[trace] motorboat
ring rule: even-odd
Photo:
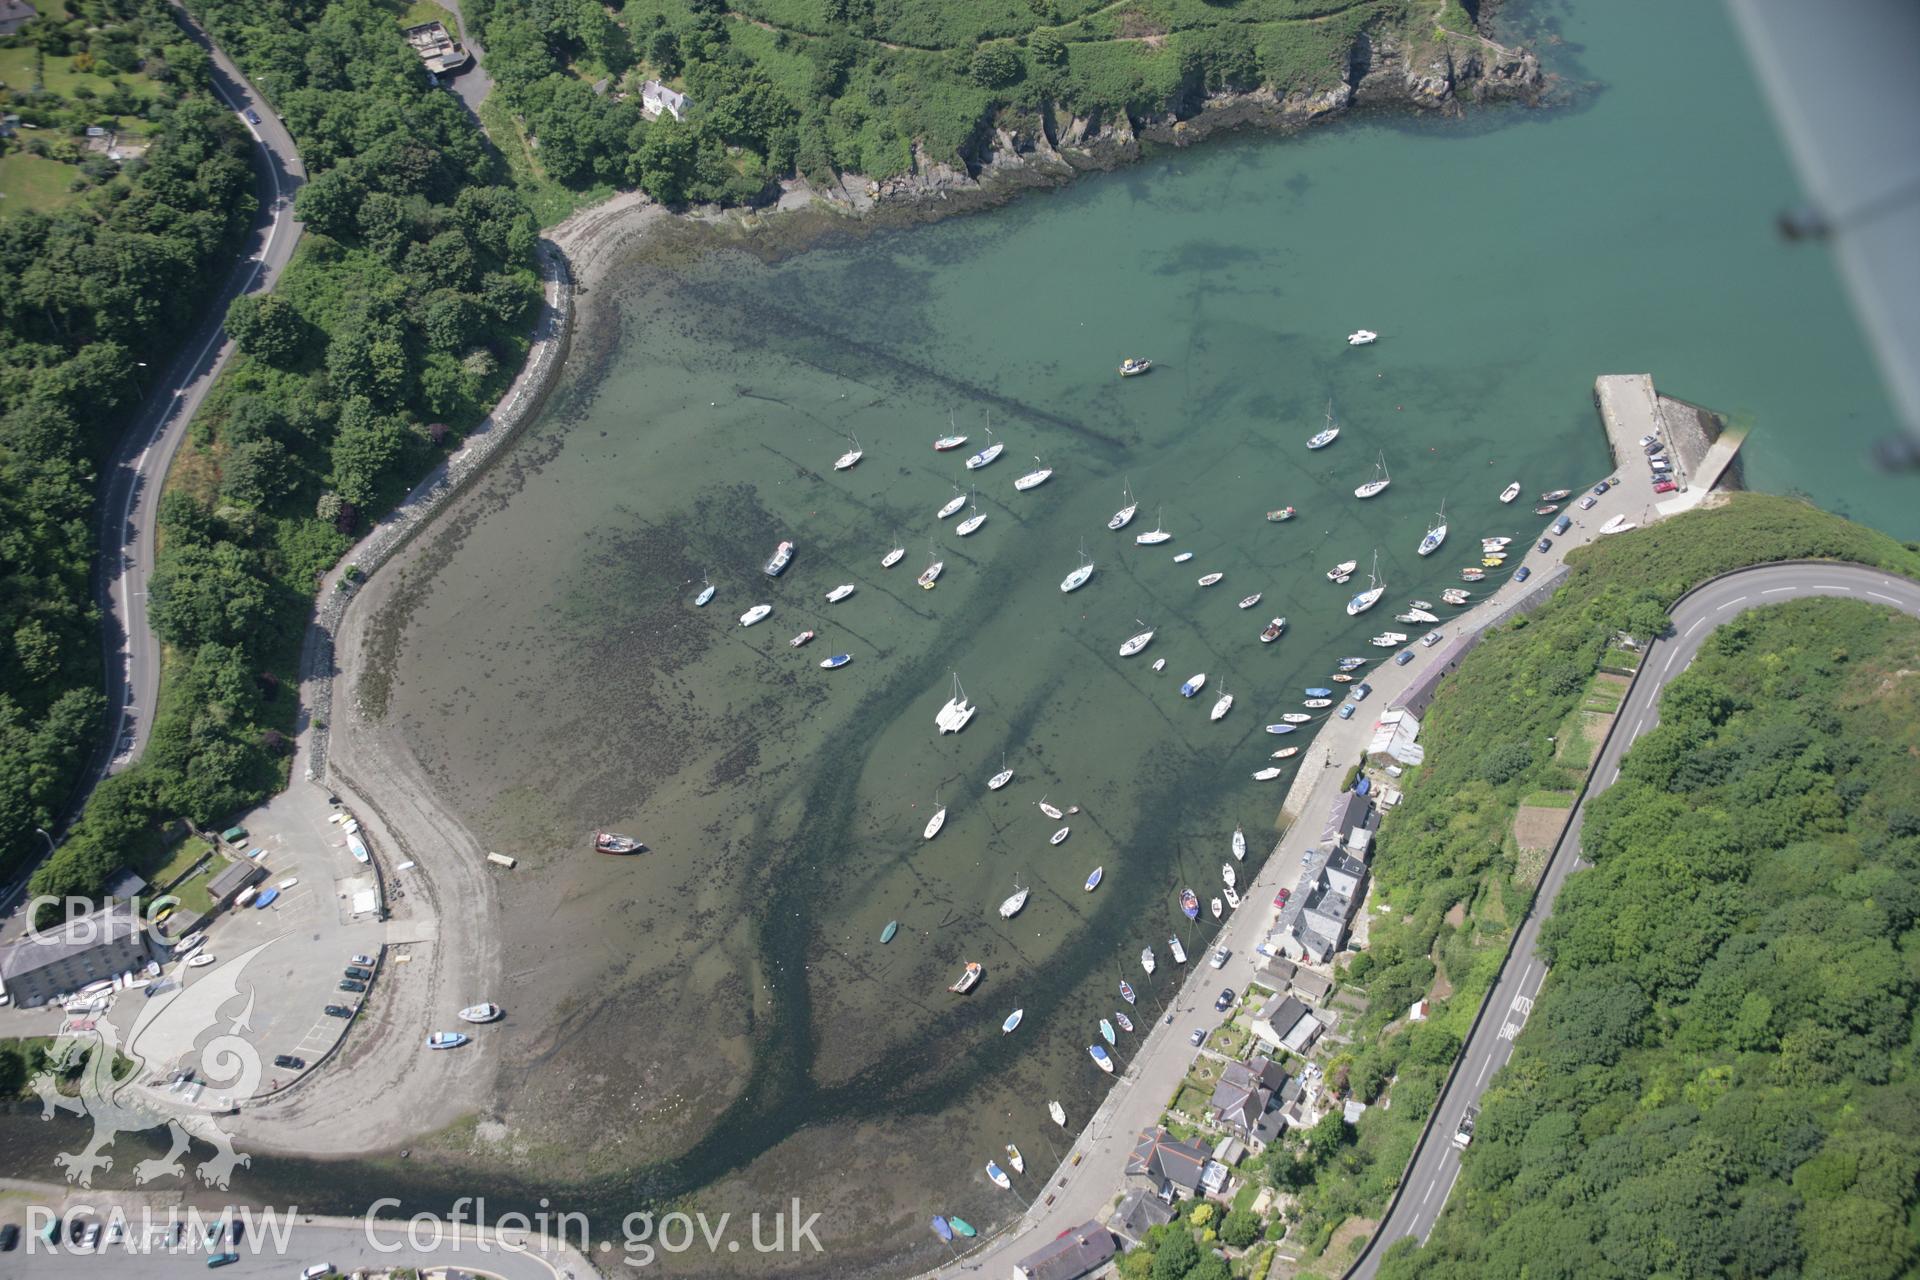
[[[206,934],[202,932],[195,932],[184,937],[172,947],[172,958],[179,958],[187,955],[206,943]]]
[[[1024,1008],[1013,1010],[1002,1023],[1003,1034],[1009,1034],[1019,1026],[1024,1016]]]
[[[1135,634],[1127,639],[1119,649],[1119,656],[1126,657],[1135,655],[1145,648],[1152,639],[1155,633],[1151,628]]]
[[[1136,1029],[1131,1020],[1124,1012],[1116,1011],[1113,1020],[1121,1031],[1131,1033]]]
[[[1103,877],[1104,871],[1103,866],[1098,866],[1090,873],[1083,886],[1084,892],[1092,892],[1098,887]]]
[[[1369,589],[1353,597],[1346,606],[1347,616],[1356,616],[1374,607],[1384,593],[1385,584],[1377,578],[1377,549],[1374,555],[1374,563],[1369,575],[1370,585]]]
[[[1497,550],[1507,547],[1513,542],[1513,538],[1508,536],[1495,536],[1493,537],[1482,537],[1481,544],[1483,551]]]
[[[1268,767],[1256,771],[1251,775],[1252,779],[1258,781],[1269,781],[1281,776],[1282,770],[1276,767]]]
[[[1270,734],[1278,736],[1294,733],[1299,729],[1297,725],[1285,723],[1276,723],[1265,726],[1265,731]]]
[[[1122,979],[1119,983],[1119,990],[1120,994],[1127,1004],[1132,1005],[1136,1003],[1136,993],[1129,983]]]
[[[1443,544],[1448,534],[1448,527],[1444,515],[1444,502],[1437,516],[1437,524],[1427,531],[1417,548],[1417,553],[1423,557],[1431,554]]]
[[[1499,501],[1504,504],[1510,504],[1518,497],[1521,491],[1521,484],[1517,481],[1513,481],[1499,494]]]
[[[1123,488],[1123,506],[1110,519],[1107,526],[1110,531],[1118,531],[1131,522],[1137,512],[1138,505],[1127,488]]]
[[[713,599],[716,589],[712,583],[703,574],[703,581],[705,585],[702,591],[698,593],[694,602],[696,607],[703,607]]]
[[[1151,670],[1157,673],[1164,671],[1166,663],[1166,658],[1158,658],[1152,665]]]
[[[1397,622],[1413,624],[1422,623],[1429,624],[1439,622],[1438,616],[1427,610],[1415,608],[1394,616]]]
[[[1102,1071],[1112,1075],[1114,1068],[1113,1059],[1104,1046],[1095,1044],[1088,1047],[1089,1054]]]
[[[978,710],[977,706],[969,704],[956,672],[953,677],[953,694],[936,716],[936,725],[941,734],[959,732],[971,720]]]
[[[1377,647],[1387,648],[1405,644],[1409,638],[1406,633],[1388,631],[1372,638],[1370,643]]]
[[[968,495],[959,492],[955,485],[955,496],[942,506],[936,514],[938,519],[943,520],[952,516],[962,509],[968,503]]]
[[[1409,602],[1409,608],[1412,610],[1422,610],[1431,611],[1434,606],[1430,601],[1419,599],[1414,599]],[[1359,666],[1364,660],[1359,661],[1354,664]]]
[[[1030,895],[1030,888],[1017,887],[1015,892],[1003,901],[998,908],[999,915],[1004,919],[1010,919],[1017,915],[1025,906]]]
[[[965,965],[963,973],[957,981],[949,986],[948,990],[953,993],[964,994],[972,989],[978,983],[983,971],[983,966],[978,962],[970,962]]]
[[[996,791],[1002,788],[1010,782],[1014,776],[1014,771],[1006,766],[1003,756],[1003,769],[988,780],[987,786],[990,791]]]
[[[1050,819],[1058,821],[1064,816],[1063,811],[1056,806],[1051,805],[1043,795],[1041,800],[1036,802],[1037,807]]]
[[[1224,578],[1224,572],[1214,572],[1202,576],[1197,581],[1197,585],[1203,588],[1214,586]]]
[[[848,438],[850,445],[849,449],[837,458],[834,464],[835,471],[845,471],[850,469],[858,463],[864,455],[855,436],[850,434]]]
[[[1183,682],[1180,688],[1181,696],[1190,698],[1196,695],[1205,685],[1207,678],[1206,673],[1197,673]]]
[[[929,840],[935,837],[942,828],[947,816],[947,808],[942,806],[933,813],[925,825],[922,837]]]
[[[1235,869],[1231,863],[1222,863],[1221,868],[1222,880],[1227,887],[1237,887],[1237,879]]]
[[[1070,826],[1063,826],[1054,832],[1049,838],[1048,844],[1057,846],[1066,840],[1070,832]]]
[[[609,832],[600,832],[595,835],[594,847],[596,851],[604,854],[625,855],[642,851],[645,847],[642,842],[634,838]]]
[[[1347,341],[1350,346],[1359,346],[1371,344],[1377,340],[1378,334],[1372,331],[1361,329],[1349,335]]]
[[[1247,844],[1243,828],[1237,825],[1231,839],[1231,850],[1236,860],[1243,860],[1246,854]]]
[[[1050,1100],[1048,1104],[1049,1114],[1056,1124],[1063,1128],[1067,1128],[1067,1121],[1065,1112],[1058,1100]]]
[[[1533,511],[1536,516],[1549,516],[1557,513],[1560,509],[1560,504],[1556,503],[1549,503],[1536,506]]]
[[[185,962],[186,967],[202,967],[216,963],[216,956],[209,952],[201,952],[187,958]]]
[[[791,540],[783,540],[777,546],[774,552],[764,567],[764,571],[768,577],[778,577],[784,572],[791,562],[796,548]]]
[[[985,467],[993,462],[1002,454],[1005,446],[1003,442],[993,441],[993,434],[988,427],[985,434],[991,443],[986,447],[970,456],[965,461],[964,466],[969,470],[977,470]]]
[[[502,1016],[504,1011],[501,1007],[490,1002],[483,1002],[460,1010],[457,1015],[461,1020],[471,1023],[488,1023],[496,1020]]]
[[[837,669],[846,665],[851,661],[851,654],[837,654],[822,660],[819,665],[824,669]]]
[[[1183,888],[1179,898],[1179,904],[1183,912],[1189,920],[1197,919],[1199,911],[1199,903],[1197,895],[1191,888]]]
[[[1006,1148],[1011,1166],[1016,1173],[1024,1173],[1025,1169],[1024,1159],[1017,1147],[1011,1144],[1007,1144]]]
[[[1382,452],[1379,459],[1375,478],[1357,487],[1354,491],[1354,497],[1361,499],[1369,499],[1384,491],[1391,483],[1391,477],[1384,465],[1384,456]]]
[[[1148,975],[1152,975],[1156,967],[1156,959],[1152,947],[1148,945],[1140,954],[1140,961],[1143,969]]]
[[[456,1048],[469,1042],[469,1037],[463,1033],[442,1031],[437,1031],[429,1034],[426,1040],[426,1047],[431,1050],[442,1050]]]
[[[1561,488],[1541,493],[1540,498],[1541,503],[1560,502],[1571,496],[1572,490]]]
[[[1340,429],[1334,418],[1331,398],[1328,403],[1326,415],[1326,427],[1307,440],[1306,447],[1310,450],[1316,450],[1326,447],[1339,437]]]
[[[1111,1046],[1117,1043],[1117,1035],[1111,1021],[1103,1018],[1099,1023],[1099,1027],[1103,1039]]]
[[[816,634],[813,630],[806,630],[793,637],[790,641],[790,647],[798,648],[803,646],[815,638]]]
[[[1011,1189],[1011,1183],[1006,1173],[1000,1169],[995,1162],[989,1161],[985,1168],[988,1176],[995,1184],[1003,1189]]]
[[[1230,885],[1223,888],[1223,894],[1230,909],[1237,909],[1240,905],[1240,899],[1235,886]]]
[[[1291,505],[1267,512],[1265,517],[1268,522],[1283,522],[1293,519],[1297,513],[1295,508]]]
[[[856,590],[855,584],[840,584],[828,592],[825,597],[827,603],[837,603],[844,600],[854,594]]]
[[[1254,607],[1260,602],[1263,593],[1256,592],[1239,600],[1237,607],[1243,610],[1249,609]]]
[[[1222,899],[1216,896],[1210,899],[1209,907],[1212,917],[1217,920],[1222,917],[1224,910]]]
[[[1340,659],[1338,663],[1338,669],[1345,671],[1355,670],[1365,665],[1370,660],[1363,657],[1351,656]]]
[[[763,603],[751,608],[740,616],[739,622],[742,627],[750,627],[762,621],[772,613],[772,605]]]
[[[1481,568],[1497,568],[1503,566],[1507,556],[1503,553],[1482,557]]]
[[[1084,544],[1081,549],[1083,563],[1062,580],[1060,588],[1063,593],[1069,593],[1085,585],[1095,571],[1093,561],[1086,556]]]
[[[1352,673],[1341,672],[1328,677],[1337,683],[1345,684],[1352,683],[1356,678]]]
[[[1260,638],[1263,643],[1270,643],[1278,639],[1284,633],[1288,620],[1283,616],[1275,616],[1260,634]]]
[[[1442,599],[1444,603],[1454,606],[1464,606],[1470,602],[1470,593],[1460,588],[1448,588],[1442,591]]]
[[[1176,963],[1184,965],[1187,961],[1186,952],[1177,937],[1169,937],[1168,944],[1171,952]]]
[[[1280,715],[1281,721],[1294,726],[1310,722],[1314,718],[1304,713],[1296,712],[1290,712]]]
[[[955,535],[961,537],[969,536],[978,530],[984,524],[987,515],[977,512],[977,500],[974,505],[974,513],[955,526]]]
[[[1045,466],[1037,455],[1033,458],[1038,465],[1036,469],[1024,474],[1016,479],[1014,486],[1017,491],[1027,491],[1033,489],[1046,482],[1053,473],[1052,469]]]
[[[1234,696],[1228,693],[1223,693],[1213,706],[1210,713],[1210,721],[1217,722],[1224,718],[1230,710],[1234,702]]]
[[[1460,572],[1462,580],[1470,583],[1483,581],[1486,575],[1484,569],[1477,567],[1467,567]]]
[[[1349,560],[1338,564],[1326,574],[1329,581],[1338,582],[1344,582],[1357,568],[1357,560]]]
[[[1270,758],[1275,759],[1290,759],[1302,749],[1297,746],[1291,746],[1276,750],[1270,754]]]
[[[1194,559],[1194,553],[1189,551],[1176,554],[1173,559],[1173,563],[1182,564]]]
[[[1332,705],[1331,697],[1315,697],[1303,700],[1302,706],[1311,709],[1323,709]]]
[[[1157,545],[1170,541],[1173,535],[1161,527],[1164,509],[1162,507],[1156,514],[1156,525],[1154,529],[1136,536],[1136,545]]]
[[[1141,375],[1150,371],[1153,366],[1151,359],[1133,357],[1124,358],[1118,368],[1119,376],[1123,378]]]
[[[1307,687],[1303,689],[1303,693],[1310,698],[1322,698],[1331,696],[1333,691],[1325,687]]]

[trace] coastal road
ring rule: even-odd
[[[1590,773],[1590,782],[1552,853],[1533,909],[1524,922],[1510,956],[1467,1043],[1393,1205],[1365,1253],[1346,1274],[1349,1280],[1371,1280],[1387,1247],[1408,1236],[1426,1241],[1460,1174],[1461,1153],[1451,1140],[1468,1109],[1476,1107],[1490,1080],[1511,1055],[1514,1039],[1523,1028],[1548,970],[1538,951],[1538,933],[1569,873],[1581,867],[1580,837],[1587,800],[1605,791],[1618,778],[1621,759],[1634,741],[1658,724],[1658,698],[1670,681],[1685,671],[1716,627],[1749,609],[1809,597],[1837,597],[1893,607],[1920,618],[1920,584],[1875,569],[1835,563],[1785,563],[1742,570],[1712,582],[1682,599],[1672,613],[1672,635],[1654,642],[1645,653],[1642,668]]]
[[[103,606],[109,732],[92,770],[94,783],[136,760],[146,744],[159,685],[160,646],[147,621],[147,590],[154,563],[155,523],[159,491],[188,425],[234,348],[222,327],[228,304],[242,294],[270,289],[292,257],[301,230],[293,215],[292,199],[305,174],[290,133],[237,68],[185,11],[175,6],[176,21],[211,56],[211,86],[216,97],[240,117],[253,136],[260,211],[238,261],[207,304],[200,323],[168,366],[148,383],[146,397],[109,464],[99,504],[99,598]],[[249,109],[261,117],[257,125],[243,119]]]

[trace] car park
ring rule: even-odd
[[[1205,1028],[1199,1027],[1195,1027],[1191,1033],[1189,1039],[1191,1044],[1197,1047],[1204,1043],[1206,1036]]]
[[[343,1006],[330,1004],[325,1007],[324,1012],[329,1016],[345,1019],[349,1019],[355,1015],[353,1010]]]
[[[295,1070],[302,1069],[306,1065],[303,1059],[294,1055],[280,1054],[273,1059],[274,1066],[282,1068]]]
[[[1552,546],[1551,538],[1543,537],[1536,543],[1536,551],[1544,553],[1550,550]]]
[[[1230,956],[1229,949],[1223,946],[1216,949],[1212,955],[1211,962],[1212,967],[1216,969],[1223,968]]]
[[[1654,493],[1667,493],[1676,491],[1678,487],[1676,483],[1669,479],[1662,479],[1654,484],[1653,489]]]
[[[1602,495],[1608,491],[1611,486],[1609,481],[1604,480],[1595,485],[1592,492],[1595,496]]]
[[[374,975],[370,969],[356,965],[347,967],[344,971],[344,976],[348,978],[365,981],[371,980]]]
[[[1415,656],[1413,650],[1410,649],[1402,651],[1395,656],[1394,661],[1396,665],[1404,666],[1411,662]]]
[[[1529,579],[1531,575],[1531,571],[1530,567],[1524,565],[1515,571],[1514,577],[1514,581],[1523,583]]]
[[[1581,498],[1578,505],[1583,510],[1590,510],[1597,502],[1597,498],[1592,495],[1588,495]]]
[[[366,983],[353,979],[343,979],[337,984],[337,988],[342,991],[358,994],[367,992],[368,988]]]
[[[1215,1002],[1215,1008],[1217,1012],[1223,1012],[1232,1006],[1236,997],[1234,989],[1230,988],[1223,988]]]
[[[1356,709],[1353,703],[1348,702],[1341,705],[1337,713],[1339,718],[1343,720],[1348,720],[1352,718]]]

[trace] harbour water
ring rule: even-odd
[[[1063,1136],[1045,1117],[1048,1097],[1083,1119],[1109,1084],[1086,1056],[1126,977],[1141,991],[1141,1025],[1170,989],[1166,939],[1176,931],[1197,963],[1207,934],[1178,913],[1180,887],[1216,894],[1234,825],[1246,825],[1256,866],[1287,783],[1250,780],[1282,740],[1261,731],[1329,672],[1415,596],[1437,601],[1480,534],[1532,535],[1536,492],[1601,479],[1608,457],[1589,397],[1595,373],[1650,370],[1663,390],[1750,422],[1745,478],[1914,537],[1913,508],[1862,457],[1892,418],[1824,252],[1778,244],[1769,215],[1799,199],[1735,40],[1717,6],[1586,5],[1557,16],[1547,63],[1578,84],[1573,108],[1471,112],[1465,121],[1364,117],[1286,141],[1253,136],[1162,157],[980,216],[828,243],[775,262],[730,249],[669,265],[645,255],[595,292],[618,337],[587,344],[551,410],[480,489],[474,510],[426,548],[433,575],[402,611],[386,712],[474,833],[522,859],[507,912],[509,1003],[552,1011],[514,1043],[480,1171],[591,1208],[610,1230],[624,1210],[679,1197],[739,1210],[804,1195],[842,1275],[932,1261],[931,1211],[990,1225],[1018,1207],[980,1171],[1011,1140],[1028,1152],[1027,1199]],[[934,732],[955,672],[981,711],[958,737]],[[1364,620],[1343,615],[1377,548],[1387,596]],[[963,540],[934,512],[972,488],[986,525]],[[654,851],[622,860],[588,852],[595,829],[639,834]],[[336,1175],[272,1161],[256,1185],[339,1185]],[[1413,549],[1443,503],[1453,540],[1427,561]],[[960,466],[991,426],[1007,454],[977,474]],[[1329,450],[1306,452],[1330,398],[1344,434]],[[1057,847],[1039,799],[1082,809]],[[1382,456],[1394,483],[1371,503],[1352,498]],[[1058,590],[1084,545],[1097,569],[1080,592]],[[778,581],[760,568],[783,537],[799,551]],[[1155,359],[1152,375],[1120,381],[1113,366],[1129,353]],[[945,991],[969,960],[987,975],[965,999]],[[1122,534],[1105,527],[1128,489],[1142,510]],[[1038,490],[1013,491],[1037,455],[1055,474]],[[1034,893],[1011,923],[994,912],[1017,883]],[[1158,634],[1138,658],[1116,651],[1144,623]],[[852,434],[866,455],[849,473],[831,470]],[[913,584],[931,557],[947,564],[936,591]],[[1343,559],[1362,565],[1348,589],[1323,579]],[[1132,540],[1159,521],[1176,538],[1151,549]],[[1256,639],[1274,614],[1291,620],[1279,644]],[[951,418],[969,446],[934,454]],[[744,631],[737,615],[765,601],[773,617]],[[1189,702],[1177,686],[1204,670],[1208,690]],[[1496,495],[1517,478],[1529,499],[1503,508]],[[1206,715],[1220,691],[1237,698],[1225,722]],[[1150,944],[1163,965],[1149,982],[1136,958]],[[1364,325],[1381,341],[1351,350],[1343,337]],[[949,816],[932,842],[920,830],[940,804]],[[1016,781],[988,793],[1004,758]]]

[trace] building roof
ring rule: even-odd
[[[1169,1182],[1191,1191],[1197,1189],[1208,1155],[1207,1149],[1197,1143],[1183,1142],[1173,1137],[1164,1129],[1141,1130],[1135,1150],[1128,1160],[1125,1173],[1129,1176],[1145,1176],[1156,1182]]]
[[[1171,1205],[1145,1188],[1136,1187],[1126,1192],[1109,1225],[1136,1244],[1155,1226],[1164,1225],[1173,1219],[1175,1212]]]
[[[1275,995],[1255,1014],[1258,1020],[1267,1024],[1283,1039],[1310,1012],[1304,1003],[1292,995],[1281,996]]]
[[[1309,969],[1299,968],[1292,977],[1291,984],[1292,990],[1309,999],[1317,1001],[1324,999],[1331,991],[1334,985],[1332,980]]]
[[[145,926],[129,903],[115,902],[91,914],[68,921],[56,929],[35,931],[0,949],[0,982],[15,980],[107,944],[140,935]]]
[[[1261,968],[1261,974],[1269,977],[1283,984],[1291,982],[1298,968],[1293,962],[1281,956],[1275,955],[1267,958]]]
[[[1030,1280],[1077,1280],[1104,1265],[1116,1252],[1113,1236],[1106,1228],[1093,1220],[1069,1229],[1054,1240],[1016,1263],[1016,1273]]]
[[[1235,1062],[1228,1065],[1217,1084],[1208,1103],[1215,1122],[1244,1131],[1250,1130],[1264,1113],[1271,1095],[1244,1063]]]
[[[0,34],[9,34],[38,17],[36,9],[24,0],[0,0]]]
[[[207,890],[215,902],[220,902],[253,883],[263,875],[265,871],[256,863],[243,860],[231,863],[210,880]]]
[[[1327,822],[1321,837],[1321,842],[1334,844],[1343,843],[1356,825],[1363,825],[1371,807],[1371,803],[1366,796],[1352,791],[1341,792],[1329,810]]]
[[[1264,1145],[1270,1145],[1278,1139],[1288,1126],[1287,1118],[1282,1108],[1277,1107],[1263,1115],[1250,1134],[1252,1140]]]

